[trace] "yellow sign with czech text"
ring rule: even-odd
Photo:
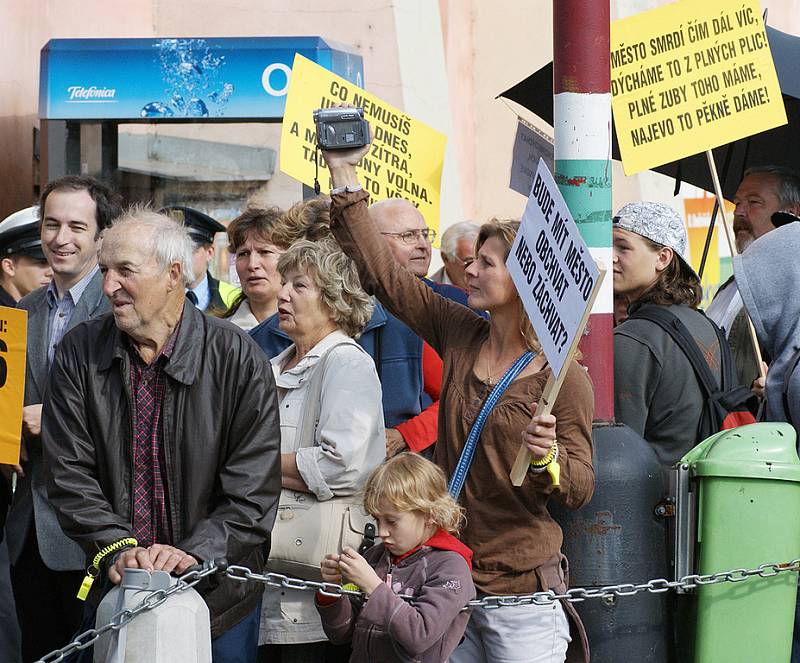
[[[0,464],[19,464],[22,423],[22,412],[24,401],[27,325],[27,311],[6,307],[0,307]]]
[[[786,115],[758,0],[681,0],[662,7],[613,22],[611,28],[611,80],[613,113],[624,170],[628,175],[686,157],[786,123]]]
[[[369,121],[373,142],[358,168],[359,181],[371,197],[371,202],[388,198],[406,198],[417,207],[430,227],[438,231],[440,211],[440,188],[446,141],[445,135],[298,54],[294,60],[283,120],[280,148],[280,170],[310,187],[314,185],[316,166],[316,134],[312,116],[313,110],[344,103],[363,108],[365,117]],[[331,184],[327,169],[320,155],[318,178],[323,192],[330,192]]]

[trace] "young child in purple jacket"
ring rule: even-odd
[[[418,454],[402,452],[376,469],[367,481],[364,490],[364,506],[375,517],[382,542],[368,550],[363,557],[351,548],[345,548],[341,554],[330,554],[320,563],[323,580],[340,584],[345,579],[356,584],[366,597],[328,597],[318,593],[316,603],[325,633],[333,644],[352,643],[351,663],[419,661],[423,663],[444,663],[462,639],[470,614],[463,609],[476,595],[471,576],[471,550],[454,536],[463,518],[462,510],[448,493],[444,474],[438,467]]]

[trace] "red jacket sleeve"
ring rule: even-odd
[[[437,438],[438,416],[443,364],[442,360],[429,344],[423,342],[423,353],[422,362],[424,389],[434,402],[418,415],[400,424],[396,428],[402,435],[409,449],[415,452],[420,452],[435,443]]]

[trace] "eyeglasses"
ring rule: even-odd
[[[408,230],[403,232],[381,232],[382,235],[388,235],[397,237],[406,244],[415,244],[421,238],[431,243],[435,241],[437,234],[435,230],[427,228],[423,229]]]

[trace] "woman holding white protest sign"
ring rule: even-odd
[[[488,321],[469,309],[441,297],[406,270],[396,265],[367,210],[367,195],[358,183],[355,166],[366,152],[365,148],[323,152],[333,183],[331,215],[333,232],[346,253],[356,261],[363,286],[434,348],[443,358],[444,365],[435,460],[450,478],[449,490],[466,508],[467,523],[461,537],[474,551],[473,577],[480,596],[518,594],[565,587],[565,561],[560,552],[562,533],[545,508],[550,497],[573,509],[589,501],[594,485],[591,451],[592,389],[587,373],[573,359],[551,415],[530,417],[551,373],[505,263],[520,223],[513,221],[493,221],[482,226],[476,244],[476,259],[466,269],[469,307],[490,312]],[[582,630],[572,607],[555,604],[506,607],[499,611],[475,607],[463,642],[449,659],[455,663],[504,660],[554,663],[564,661],[571,641],[570,660],[579,660],[586,651]],[[534,465],[521,488],[514,488],[508,478],[522,439],[539,465],[555,456],[561,469],[560,486],[553,486],[549,476]]]

